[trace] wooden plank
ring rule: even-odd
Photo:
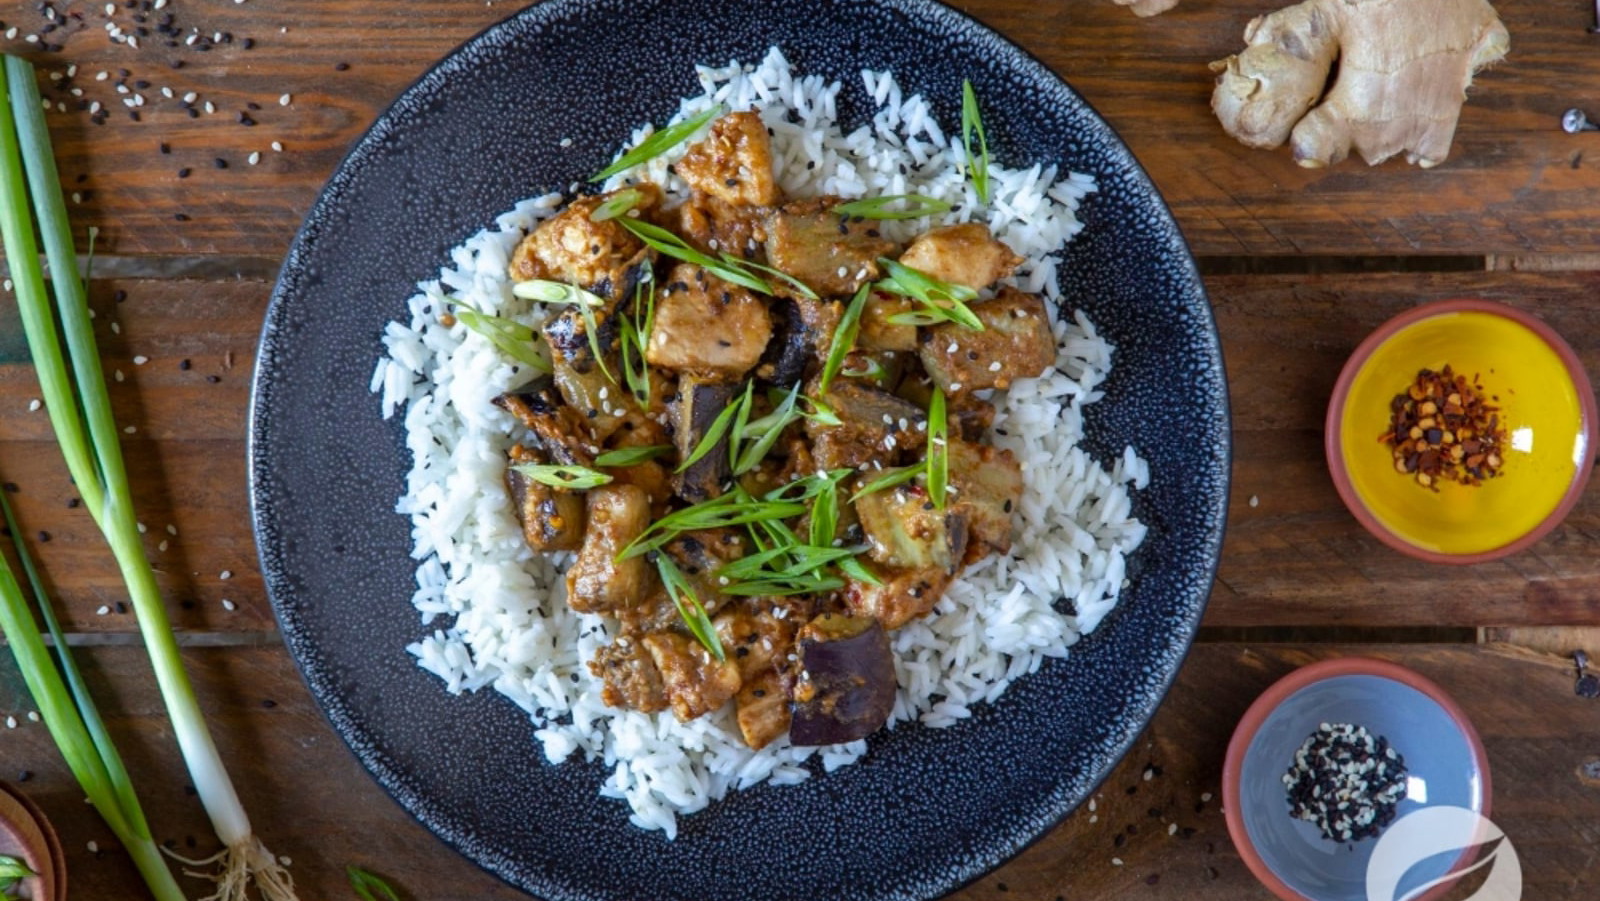
[[[1358,161],[1320,172],[1298,168],[1285,151],[1251,151],[1224,135],[1208,108],[1212,79],[1206,63],[1242,49],[1243,26],[1267,7],[1244,0],[1192,1],[1149,21],[1102,0],[1041,6],[1027,0],[968,0],[962,8],[1016,41],[1067,78],[1117,129],[1155,178],[1199,254],[1462,253],[1593,252],[1600,248],[1600,190],[1593,136],[1567,136],[1555,126],[1561,109],[1583,98],[1552,93],[1551,86],[1590,84],[1600,73],[1582,5],[1505,0],[1497,5],[1513,36],[1511,57],[1479,79],[1462,118],[1453,155],[1441,168],[1425,173],[1395,161],[1371,171]],[[31,54],[47,73],[79,66],[73,85],[55,92],[70,108],[50,117],[65,183],[85,197],[75,209],[78,225],[99,224],[105,252],[281,254],[321,185],[350,145],[381,110],[429,65],[474,33],[514,10],[514,4],[455,0],[412,0],[401,17],[382,6],[345,0],[285,0],[268,10],[234,3],[182,8],[179,27],[234,34],[235,42],[205,53],[146,40],[138,50],[106,42],[99,3],[82,6],[88,28],[46,36],[65,48],[50,54],[17,40],[8,49]],[[130,90],[148,98],[135,123],[114,87],[123,68]],[[218,112],[189,119],[180,102],[191,90]],[[79,100],[102,103],[111,113],[102,126],[71,106]],[[25,33],[44,23],[34,10],[20,8],[10,21]],[[246,163],[251,152],[264,154],[258,166]],[[259,124],[241,128],[241,112]]]
[[[1389,317],[1424,300],[1466,296],[1484,297],[1535,311],[1570,341],[1592,376],[1600,372],[1599,322],[1592,301],[1600,287],[1600,274],[1549,272],[1268,276],[1218,276],[1208,280],[1229,370],[1235,441],[1235,462],[1229,528],[1217,585],[1205,622],[1213,626],[1588,625],[1600,620],[1600,557],[1595,542],[1600,519],[1600,485],[1592,485],[1561,527],[1529,550],[1501,561],[1462,568],[1430,565],[1398,554],[1371,537],[1342,506],[1327,475],[1321,429],[1328,398],[1343,362],[1363,337]]]
[[[1306,662],[1353,652],[1396,661],[1441,682],[1465,708],[1484,737],[1495,779],[1495,818],[1515,844],[1528,882],[1525,898],[1576,898],[1572,888],[1600,878],[1600,864],[1589,851],[1600,816],[1600,788],[1578,777],[1600,744],[1600,707],[1571,694],[1570,666],[1562,660],[1491,648],[1362,646],[1357,648],[1213,645],[1196,647],[1147,734],[1096,794],[1095,811],[1082,808],[1030,849],[999,870],[951,896],[951,901],[1039,900],[1118,897],[1135,892],[1152,899],[1269,899],[1242,865],[1228,838],[1217,798],[1223,753],[1233,726],[1250,702],[1275,679]],[[302,898],[344,897],[343,866],[370,866],[414,898],[436,901],[522,897],[441,845],[384,795],[327,727],[281,648],[186,651],[203,706],[258,831],[278,853],[290,857]],[[211,853],[216,848],[197,802],[181,789],[186,783],[142,651],[135,648],[93,648],[79,652],[139,788],[156,834],[189,854]],[[42,727],[25,719],[30,708],[8,655],[0,660],[0,711],[20,719],[17,729],[0,732],[6,751],[5,778],[22,783],[52,818],[67,850],[74,895],[86,898],[127,897],[137,878],[112,836],[85,804]]]

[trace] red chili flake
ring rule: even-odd
[[[1502,472],[1505,435],[1498,416],[1499,408],[1487,402],[1476,374],[1471,381],[1446,366],[1440,372],[1422,368],[1413,383],[1390,402],[1391,424],[1379,440],[1390,447],[1397,472],[1413,475],[1418,484],[1436,491],[1441,480],[1455,481],[1468,486],[1478,485]]]

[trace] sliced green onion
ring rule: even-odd
[[[747,260],[722,251],[719,256],[722,261],[728,265],[766,273],[775,277],[794,288],[800,295],[812,300],[816,300],[820,297],[813,289],[797,278],[776,268]]]
[[[746,391],[736,406],[737,412],[729,433],[728,450],[728,458],[730,470],[736,468],[741,460],[740,447],[745,435],[753,405],[754,380],[746,382]]]
[[[722,592],[730,595],[764,597],[775,597],[813,594],[837,589],[843,587],[844,583],[842,579],[828,576],[801,576],[737,582],[721,587]]]
[[[736,490],[693,506],[680,509],[658,519],[619,553],[615,559],[620,561],[657,549],[682,533],[746,524],[766,520],[780,520],[800,515],[806,511],[805,505],[797,502],[779,501],[756,501]]]
[[[830,212],[844,216],[875,220],[898,220],[918,218],[949,212],[952,208],[951,203],[921,194],[896,194],[858,200],[834,206]],[[889,206],[904,202],[904,208],[891,210]]]
[[[948,448],[947,443],[948,421],[946,410],[946,399],[942,390],[935,385],[928,414],[927,473],[927,489],[931,500],[937,509],[945,509],[948,480]]]
[[[833,333],[829,351],[819,379],[818,394],[825,396],[832,381],[839,373],[848,355],[855,345],[864,308],[871,292],[871,285],[864,284],[859,288],[842,314]]]
[[[456,307],[455,317],[467,328],[487,340],[503,354],[540,372],[548,374],[553,371],[551,363],[537,352],[536,335],[531,328],[507,318],[485,313],[458,298],[446,296],[445,301]]]
[[[967,173],[981,201],[985,203],[989,202],[989,174],[990,156],[977,99],[970,80],[964,78],[962,92],[962,134],[965,151]],[[976,135],[979,151],[974,154],[973,135]]]
[[[984,331],[984,325],[965,304],[978,297],[978,292],[970,287],[943,281],[917,269],[886,258],[880,258],[879,262],[886,270],[888,277],[878,282],[875,287],[888,293],[909,297],[922,305],[922,312],[976,331]],[[888,318],[898,324],[909,324],[899,321],[907,315],[903,313]]]
[[[770,284],[745,269],[743,262],[733,263],[714,258],[694,248],[677,235],[663,228],[638,219],[624,218],[618,221],[648,246],[667,256],[702,267],[723,281],[743,287],[769,296],[774,293]]]
[[[843,467],[832,470],[816,473],[794,480],[763,495],[763,500],[774,501],[799,501],[810,500],[855,472],[854,468]],[[794,494],[795,489],[799,489],[800,494]]]
[[[692,635],[720,662],[726,661],[726,656],[718,635],[702,603],[696,595],[692,586],[667,553],[661,552],[656,555],[657,568],[664,586],[679,615]]]
[[[640,284],[636,290],[631,315],[623,315],[619,320],[620,350],[624,379],[628,388],[640,405],[649,406],[651,395],[651,377],[647,354],[650,333],[653,328],[655,300],[655,281],[651,279]]]
[[[119,441],[121,432],[112,412],[82,281],[78,277],[72,235],[33,68],[26,60],[7,55],[1,92],[11,97],[0,116],[0,226],[29,349],[56,435],[76,488],[118,561],[175,735],[196,790],[225,849],[218,861],[232,891],[243,893],[251,880],[275,899],[294,898],[288,875],[278,860],[255,835],[205,722],[183,662],[154,573],[144,550]],[[76,775],[90,774],[85,787],[111,788],[95,805],[126,844],[152,892],[163,900],[183,898],[143,825],[143,818],[120,808],[121,791],[113,774],[105,773],[105,748],[89,752],[83,738],[88,728],[68,722],[61,733],[51,731],[65,757],[88,769],[74,769]],[[51,271],[66,277],[53,278],[54,310],[45,289],[29,212],[29,192]],[[58,679],[39,703],[59,719],[74,720]],[[41,672],[50,666],[39,641],[21,668]],[[28,641],[21,623],[7,623],[6,630],[13,652]],[[21,593],[12,577],[0,592],[14,601]]]
[[[871,357],[865,357],[860,368],[848,367],[840,370],[840,374],[850,377],[875,381],[882,381],[889,371],[876,359]]]
[[[563,489],[584,490],[600,487],[613,481],[613,477],[589,468],[575,465],[549,464],[521,464],[511,467],[514,471],[518,472],[541,484]]]
[[[801,385],[798,381],[779,405],[768,415],[747,424],[740,432],[740,441],[752,441],[738,455],[731,474],[737,476],[756,468],[771,450],[784,430],[801,415],[798,409],[799,392]]]
[[[747,390],[738,402],[724,409],[717,417],[687,458],[683,460],[675,471],[681,473],[709,453],[728,432],[736,418],[742,415],[748,415],[748,411],[753,383],[747,383]]]
[[[881,474],[859,487],[850,499],[852,503],[868,495],[909,482],[925,471],[925,467],[921,465],[908,466],[884,470]]]
[[[835,539],[839,512],[838,507],[837,482],[830,480],[812,501],[809,522],[810,545],[817,547],[830,547]]]
[[[605,300],[591,292],[570,284],[550,280],[537,279],[513,283],[512,292],[515,297],[553,305],[581,305],[597,308],[605,306]]]
[[[836,564],[839,571],[853,580],[876,587],[882,585],[882,581],[869,569],[861,562],[858,556],[853,555],[840,561]]]
[[[608,166],[590,178],[589,182],[599,182],[663,154],[688,138],[713,119],[722,114],[726,108],[720,104],[690,118],[664,128],[648,137]]]
[[[586,338],[592,355],[606,379],[616,384],[616,380],[608,368],[603,351],[599,342],[599,326],[594,307],[587,304],[580,304],[577,308],[585,327]]]
[[[362,901],[401,901],[397,892],[381,878],[359,867],[348,865],[346,872],[351,888]]]
[[[629,467],[658,457],[672,450],[671,445],[650,445],[617,449],[604,452],[594,458],[595,465],[606,467]]]
[[[616,192],[600,204],[589,214],[590,222],[599,223],[627,214],[643,200],[643,193],[633,188],[626,188]]]

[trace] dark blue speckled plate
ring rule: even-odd
[[[1036,60],[969,18],[928,0],[550,0],[486,31],[428,73],[381,117],[328,183],[287,257],[263,330],[249,433],[254,517],[263,570],[288,645],[330,721],[383,786],[433,831],[484,867],[550,901],[684,899],[923,899],[939,896],[999,865],[1071,811],[1113,767],[1149,719],[1187,651],[1211,584],[1222,538],[1230,452],[1224,376],[1214,323],[1191,257],[1161,198],[1120,141],[1086,103]],[[1052,661],[956,729],[903,728],[876,738],[864,763],[793,788],[758,787],[684,820],[676,842],[629,826],[624,805],[596,797],[600,766],[543,763],[526,716],[495,692],[453,698],[403,650],[425,632],[408,601],[413,589],[408,520],[391,512],[409,466],[398,422],[383,422],[367,387],[385,322],[403,315],[415,282],[435,276],[448,251],[522,197],[561,188],[599,168],[639,121],[661,121],[695,85],[691,62],[757,61],[774,42],[798,69],[843,79],[847,113],[863,104],[859,68],[893,68],[903,85],[936,99],[944,122],[958,122],[960,79],[973,78],[998,158],[1057,162],[1100,180],[1082,213],[1088,229],[1068,250],[1062,286],[1117,346],[1116,368],[1089,420],[1091,451],[1110,460],[1130,441],[1151,461],[1154,478],[1135,510],[1152,528],[1119,609],[1065,661]]]

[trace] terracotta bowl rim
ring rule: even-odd
[[[1595,395],[1583,364],[1568,343],[1547,323],[1530,313],[1502,303],[1474,298],[1455,298],[1424,303],[1396,315],[1377,328],[1360,343],[1343,366],[1328,405],[1324,430],[1325,456],[1336,490],[1346,507],[1368,532],[1396,551],[1430,562],[1457,565],[1466,565],[1494,560],[1519,552],[1543,538],[1564,520],[1582,496],[1595,462],[1598,418]],[[1424,548],[1409,542],[1382,524],[1354,489],[1341,449],[1342,416],[1354,378],[1380,345],[1407,326],[1445,313],[1478,312],[1504,317],[1531,330],[1558,355],[1578,395],[1582,414],[1585,443],[1584,455],[1559,503],[1548,515],[1526,533],[1498,547],[1471,553],[1448,553]]]
[[[1487,755],[1478,733],[1462,709],[1437,683],[1401,665],[1373,658],[1353,656],[1321,661],[1303,666],[1282,677],[1259,696],[1242,717],[1228,745],[1223,772],[1222,789],[1223,813],[1230,837],[1246,866],[1261,883],[1283,901],[1320,901],[1304,895],[1287,885],[1264,861],[1249,838],[1240,805],[1240,786],[1244,756],[1263,723],[1285,700],[1305,687],[1334,678],[1357,675],[1384,678],[1410,687],[1426,695],[1443,709],[1466,739],[1482,779],[1482,803],[1480,813],[1485,819],[1491,815],[1492,781]],[[1453,887],[1447,882],[1420,897],[1417,901],[1433,901]],[[1453,871],[1462,868],[1476,856],[1476,849],[1468,849],[1452,866]]]

